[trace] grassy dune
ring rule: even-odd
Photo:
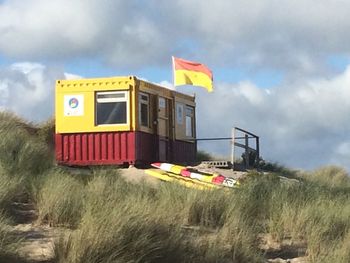
[[[52,166],[52,152],[47,148],[47,143],[43,142],[37,134],[38,128],[10,113],[4,112],[0,112],[0,262],[23,262],[18,258],[17,251],[21,244],[21,238],[16,235],[11,231],[11,227],[14,223],[14,215],[11,207],[13,202],[29,198],[34,192],[30,190],[33,183],[40,174]]]
[[[22,241],[11,234],[11,202],[25,199],[34,203],[38,211],[37,223],[63,227],[68,230],[55,243],[55,262],[217,262],[265,262],[270,252],[262,247],[264,236],[279,245],[288,240],[290,247],[297,246],[302,248],[300,254],[306,255],[309,262],[350,262],[350,181],[348,173],[343,168],[328,166],[306,173],[297,173],[279,166],[271,166],[273,172],[264,175],[256,173],[250,174],[241,188],[233,191],[202,191],[184,188],[178,185],[164,183],[156,187],[145,183],[135,184],[125,181],[118,173],[118,169],[100,168],[72,173],[70,169],[56,166],[53,161],[52,146],[52,121],[39,125],[32,125],[9,113],[0,113],[0,211],[0,262],[5,262],[10,257],[12,262],[16,262],[17,250]],[[300,182],[280,182],[279,175],[298,178]]]

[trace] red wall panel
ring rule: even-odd
[[[149,163],[157,161],[157,145],[156,136],[152,134],[141,132],[137,132],[136,135],[135,146],[136,144],[136,156],[137,162],[144,163]]]
[[[65,134],[56,134],[56,158],[58,163],[70,165],[93,165],[116,164],[120,164],[127,163],[131,164],[135,163],[135,132],[108,132],[104,133],[87,133]]]
[[[174,163],[185,164],[189,164],[194,162],[196,158],[196,145],[195,143],[182,141],[177,140],[172,142],[172,147],[171,145],[173,155],[172,160]]]
[[[141,132],[103,132],[99,133],[86,133],[64,134],[56,134],[56,161],[61,164],[82,166],[91,165],[101,165],[114,164],[118,165],[126,163],[133,164],[139,164],[137,163],[147,164],[158,161],[160,157],[160,140],[158,136],[152,134]],[[169,154],[163,154],[167,159],[162,161],[175,163],[179,164],[184,163],[190,163],[195,161],[196,151],[196,144],[182,141],[169,141]]]

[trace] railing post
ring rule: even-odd
[[[234,170],[235,156],[235,128],[232,128],[231,135],[232,136],[231,143],[231,158],[232,170]]]
[[[257,135],[256,140],[256,164],[258,169],[259,169],[260,153],[259,141],[259,137]]]
[[[245,134],[245,168],[248,169],[249,167],[249,141],[248,134]]]

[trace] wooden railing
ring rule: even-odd
[[[197,141],[208,141],[231,140],[231,159],[232,169],[236,168],[235,167],[235,147],[243,148],[244,150],[243,156],[244,168],[248,169],[252,167],[258,167],[260,157],[259,136],[240,128],[234,127],[232,131],[231,137],[225,137],[207,138],[203,138],[191,139]],[[250,141],[251,139],[255,140],[255,148],[251,147]],[[242,136],[236,136],[238,132]],[[242,139],[244,143],[241,142]]]

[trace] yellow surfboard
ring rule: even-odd
[[[183,177],[183,176],[168,172],[158,169],[149,169],[145,170],[146,175],[147,174],[158,179],[165,181],[175,182],[183,185],[187,187],[196,189],[205,190],[221,188],[220,186],[205,182],[194,179],[187,177]]]

